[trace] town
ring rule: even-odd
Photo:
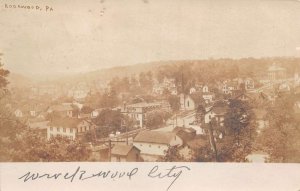
[[[8,88],[9,93],[3,106],[17,122],[6,124],[16,127],[17,131],[24,131],[14,143],[15,153],[6,154],[7,158],[1,160],[10,161],[100,161],[123,162],[177,162],[181,161],[198,162],[290,162],[299,161],[297,146],[299,142],[298,137],[300,113],[300,63],[297,58],[294,65],[282,64],[275,59],[261,65],[258,58],[255,63],[227,64],[226,62],[241,62],[243,61],[213,60],[203,64],[196,61],[183,62],[161,65],[155,69],[125,76],[115,76],[108,80],[91,81],[79,80],[72,83],[58,83],[31,84],[25,88]],[[9,145],[9,141],[4,142]]]

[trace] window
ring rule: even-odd
[[[60,132],[60,128],[58,126],[57,131],[58,132]]]
[[[50,131],[53,131],[53,127],[50,127]]]
[[[71,133],[73,133],[73,129],[71,127],[70,132]]]
[[[63,132],[66,132],[66,128],[63,128]]]
[[[150,147],[151,147],[150,143],[149,146]]]
[[[160,145],[157,147],[160,148]]]

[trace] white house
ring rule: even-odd
[[[90,120],[89,119],[86,119],[82,120],[78,123],[77,128],[77,133],[83,133],[88,131],[93,130],[97,128],[97,125]]]
[[[123,106],[121,109],[121,113],[130,117],[136,121],[136,125],[140,126],[138,127],[143,127],[144,125],[145,118],[145,114],[150,111],[157,109],[161,109],[163,104],[154,102],[152,103],[141,102],[141,103],[132,104],[130,105],[126,105],[125,102]]]
[[[245,89],[248,90],[253,90],[255,86],[254,85],[254,80],[250,78],[246,78],[245,81]]]
[[[191,87],[189,91],[189,94],[192,94],[196,92],[196,88],[195,87]]]
[[[133,141],[133,145],[141,151],[141,157],[142,157],[144,161],[155,161],[161,157],[165,156],[166,153],[170,145],[171,146],[181,146],[183,143],[182,139],[174,133],[173,132],[153,131],[149,131],[145,130],[147,131],[142,131],[135,137]]]
[[[72,140],[76,139],[77,127],[80,121],[78,119],[68,118],[64,118],[62,119],[57,119],[50,121],[49,125],[47,128],[47,139],[49,140],[51,137],[60,136],[66,137]]]
[[[20,109],[16,109],[14,112],[15,116],[19,118],[23,117],[23,113]]]
[[[204,93],[208,93],[209,91],[207,84],[206,86],[205,84],[202,88],[202,92]]]
[[[191,96],[183,94],[180,94],[180,105],[181,110],[194,110],[196,108],[196,104],[194,100],[193,100]]]
[[[211,122],[213,118],[214,119],[215,119],[218,124],[218,125],[223,126],[224,124],[224,119],[226,112],[227,114],[227,109],[226,105],[215,105],[212,107],[205,113],[204,118],[204,123],[207,124]]]
[[[202,96],[206,103],[210,103],[214,101],[213,100],[215,96],[215,94],[213,93],[208,92],[204,92]]]

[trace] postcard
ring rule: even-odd
[[[210,1],[206,0],[133,0],[129,1],[107,0],[67,1],[49,0],[43,1],[1,0],[0,5],[0,179],[0,190],[129,190],[300,190],[300,4],[299,0]]]

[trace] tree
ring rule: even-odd
[[[250,154],[253,148],[253,143],[255,139],[256,135],[256,124],[253,113],[249,105],[245,102],[238,100],[231,100],[229,104],[229,109],[225,116],[224,125],[225,129],[222,131],[223,137],[219,142],[220,149],[221,153],[219,153],[221,160],[226,161],[234,161],[238,162],[245,161],[245,157]]]
[[[65,137],[58,136],[52,138],[48,141],[39,134],[37,131],[27,130],[17,139],[12,150],[13,151],[11,157],[12,161],[25,162],[32,162],[36,161],[45,162],[60,162],[65,161],[63,162],[74,161],[86,161],[90,156],[90,150],[78,140],[71,140]]]
[[[179,97],[174,95],[170,95],[168,98],[168,101],[170,105],[172,110],[176,112],[177,111],[180,109],[180,101]]]
[[[269,108],[269,112],[267,117],[270,125],[263,129],[257,140],[258,148],[268,153],[270,157],[270,162],[300,162],[300,156],[299,139],[300,133],[299,124],[294,115],[293,110],[293,106],[297,98],[293,95],[287,95],[277,99],[273,107]]]
[[[146,121],[145,125],[151,129],[159,128],[160,127],[165,124],[165,123],[171,116],[172,115],[168,112],[159,110],[154,110],[146,113]]]
[[[9,71],[4,69],[3,70],[3,65],[2,58],[3,54],[1,52],[0,54],[0,90],[4,91],[5,89],[6,91],[6,87],[8,84],[7,78],[9,74]]]
[[[143,91],[148,92],[152,91],[153,85],[153,75],[151,71],[150,71],[146,73],[142,72],[139,75],[139,80],[140,86],[145,90]]]
[[[176,146],[169,146],[167,150],[165,151],[165,155],[157,160],[159,161],[157,162],[184,162],[184,158],[179,152],[179,148]]]

